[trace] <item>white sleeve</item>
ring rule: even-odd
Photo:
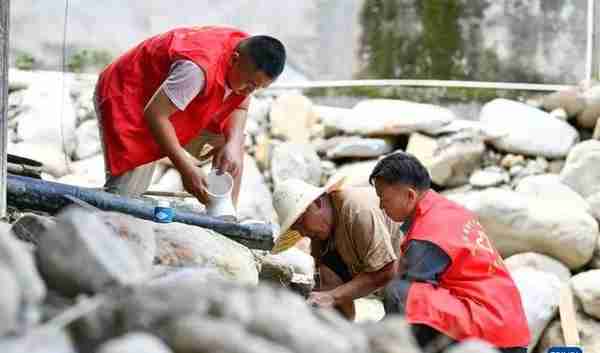
[[[180,110],[184,110],[188,105],[203,89],[205,82],[205,76],[203,70],[193,62],[188,60],[176,60],[171,66],[169,74],[162,86],[164,92],[175,106]]]

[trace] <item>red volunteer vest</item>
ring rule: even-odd
[[[464,208],[430,190],[418,204],[412,224],[400,248],[404,252],[410,240],[420,240],[432,242],[446,252],[451,259],[451,263],[440,279],[440,284],[437,288],[428,283],[414,282],[410,285],[406,306],[406,315],[409,322],[415,324],[425,324],[458,341],[470,338],[477,338],[485,340],[498,347],[526,347],[531,339],[519,292],[501,259],[474,215]]]
[[[205,128],[216,133],[222,133],[226,126],[229,115],[247,97],[231,93],[223,103],[225,80],[230,58],[238,43],[249,35],[235,29],[215,27],[192,27],[177,29],[149,38],[127,52],[106,68],[100,75],[97,87],[98,101],[102,119],[102,129],[107,167],[111,174],[116,176],[164,156],[145,122],[143,111],[152,96],[167,77],[173,62],[181,59],[194,61],[205,72],[205,85],[201,93],[193,99],[184,111],[178,111],[170,116],[170,120],[173,125],[180,144],[185,145]]]

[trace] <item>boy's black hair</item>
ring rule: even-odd
[[[276,79],[282,72],[284,68],[286,59],[286,53],[284,45],[277,39],[269,36],[259,35],[247,38],[241,41],[238,47],[239,52],[246,55],[252,60],[256,67],[256,69],[262,71],[272,79]]]
[[[414,187],[420,191],[427,191],[431,186],[431,179],[427,170],[419,160],[411,154],[404,152],[395,152],[380,160],[376,165],[369,178],[370,185],[374,185],[375,179],[379,178],[389,184],[399,183],[409,185]]]

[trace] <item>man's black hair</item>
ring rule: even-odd
[[[256,67],[256,69],[263,72],[272,79],[276,79],[282,72],[284,68],[286,59],[286,53],[284,45],[277,39],[269,36],[259,35],[247,38],[241,41],[238,47],[240,53],[247,55],[252,60]]]
[[[411,154],[399,151],[391,154],[380,160],[376,165],[369,178],[370,185],[374,185],[375,179],[378,178],[389,184],[393,184],[397,183],[401,184],[410,185],[420,191],[425,191],[429,189],[431,185],[431,179],[427,170],[419,160]]]

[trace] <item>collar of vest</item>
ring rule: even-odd
[[[432,208],[434,204],[438,197],[437,196],[436,192],[432,190],[428,190],[418,203],[415,210],[414,217],[417,217],[426,213]]]
[[[228,86],[226,82],[226,75],[229,70],[229,66],[230,60],[237,45],[240,41],[236,41],[233,43],[228,43],[223,53],[219,59],[215,75],[215,80],[217,84],[224,89],[224,88]]]

